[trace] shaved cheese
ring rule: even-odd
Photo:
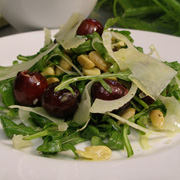
[[[176,100],[174,96],[170,97],[159,96],[159,98],[157,99],[161,100],[164,105],[165,105],[166,109],[166,114],[164,118],[164,123],[162,128],[160,129],[175,131],[180,129],[180,104],[178,100]]]
[[[20,119],[24,125],[30,127],[34,127],[34,123],[33,125],[32,121],[29,120],[30,116],[28,111],[25,111],[21,109],[20,108],[18,112],[19,116]]]
[[[113,110],[119,109],[121,107],[131,100],[134,96],[137,90],[137,87],[133,82],[132,85],[128,93],[124,96],[118,99],[114,100],[106,100],[96,99],[92,106],[90,110],[91,113],[102,113],[111,112]]]
[[[19,149],[31,146],[32,144],[33,143],[29,140],[24,140],[23,138],[25,137],[22,135],[14,135],[12,139],[14,148],[17,149]]]
[[[116,33],[112,31],[104,30],[102,35],[103,43],[109,54],[117,63],[119,66],[120,70],[124,71],[125,70],[127,69],[126,65],[124,61],[125,61],[129,52],[131,52],[131,50],[137,51],[133,45],[126,37],[119,33]],[[117,40],[122,41],[126,44],[128,48],[126,49],[123,48],[118,50],[119,51],[113,52],[112,47],[112,38],[116,38]]]
[[[76,33],[79,26],[83,20],[84,18],[84,16],[78,13],[74,13],[70,18],[66,24],[60,28],[59,33],[58,31],[55,35],[56,40],[62,45],[64,49],[67,49],[76,48],[81,44],[85,42],[86,38],[84,38],[76,36]]]
[[[44,29],[44,46],[49,45],[51,42],[51,31],[49,29],[45,28]]]
[[[90,81],[86,86],[82,95],[81,101],[74,115],[73,120],[75,122],[78,124],[82,124],[86,123],[85,126],[87,126],[88,121],[89,123],[90,117],[90,112],[91,102],[90,93],[91,87],[93,83],[93,81]]]
[[[48,119],[58,125],[58,130],[61,131],[66,131],[68,126],[67,123],[65,123],[63,119],[56,118],[49,115],[47,113],[42,107],[29,107],[16,105],[12,105],[8,107],[11,108],[17,108],[25,111],[32,112],[33,112]]]
[[[170,82],[177,73],[176,71],[159,60],[154,58],[149,55],[140,52],[136,50],[136,49],[130,41],[124,36],[122,34],[106,30],[106,31],[103,32],[102,36],[104,45],[108,52],[111,57],[116,61],[119,66],[120,70],[130,69],[132,73],[129,77],[145,94],[149,96],[153,99],[156,100],[157,98],[160,94]],[[123,41],[127,46],[127,48],[123,49],[124,48],[117,50],[119,51],[113,52],[113,51],[111,47],[112,43],[112,37],[118,39],[116,40]]]
[[[165,64],[158,60],[152,57],[137,51],[128,54],[128,56],[126,59],[126,63],[127,67],[131,70],[132,74],[129,77],[145,94],[149,96],[155,100],[171,81],[173,78],[177,73],[177,72]]]

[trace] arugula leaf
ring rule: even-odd
[[[7,136],[11,138],[12,138],[15,133],[17,135],[20,134],[24,136],[27,135],[31,135],[37,133],[37,131],[36,131],[30,127],[27,127],[20,124],[19,125],[15,123],[10,119],[5,116],[2,115],[0,116],[2,125],[4,130],[5,131]]]
[[[107,51],[103,44],[102,39],[98,33],[96,32],[94,32],[93,35],[92,45],[95,50],[99,52],[102,57],[102,59],[103,57],[105,61],[112,64],[116,63],[112,57],[111,59],[111,55],[110,57]]]
[[[81,136],[86,139],[89,140],[94,136],[99,136],[99,131],[97,127],[90,125],[88,125],[85,130],[81,133]]]
[[[80,136],[80,132],[75,131],[75,132],[65,135],[62,139],[62,143],[65,144],[70,144],[75,145],[81,142],[85,141],[85,139]]]
[[[172,68],[178,72],[178,74],[176,75],[180,80],[180,63],[179,65],[178,61],[170,62],[165,61],[164,63]]]
[[[57,135],[59,132],[54,133],[53,131],[52,135],[50,132],[49,135],[45,137],[43,144],[38,147],[37,150],[42,152],[45,153],[57,153],[57,152],[70,150],[74,153],[76,158],[78,157],[75,151],[76,151],[76,148],[73,146],[81,142],[85,141],[85,139],[81,138],[79,132],[68,133],[67,131],[59,134],[61,134],[61,137],[57,137],[59,136]]]
[[[123,134],[118,131],[113,130],[112,132],[111,130],[111,134],[109,138],[108,137],[108,142],[106,143],[103,141],[101,137],[97,136],[93,136],[91,139],[91,143],[93,146],[102,145],[108,146],[110,149],[115,150],[119,150],[124,148],[124,143],[122,135]]]
[[[180,91],[179,87],[180,79],[180,64],[176,61],[172,62],[163,62],[178,72],[176,75],[176,77],[172,79],[172,80],[164,90],[162,93],[163,96],[170,96],[168,97],[174,96],[180,103]]]
[[[46,153],[56,153],[61,151],[62,149],[62,141],[63,140],[59,139],[52,140],[50,136],[47,136],[44,140],[43,144],[38,147],[37,150],[38,151],[40,151]]]
[[[103,142],[101,138],[97,136],[93,136],[91,139],[91,142],[92,146],[105,145],[107,144]]]
[[[70,144],[63,144],[62,147],[62,151],[66,151],[70,150],[74,153],[75,157],[75,159],[78,159],[78,154],[76,153],[76,149],[74,145]]]
[[[90,51],[94,50],[92,46],[92,40],[88,40],[86,41],[82,44],[80,45],[76,48],[71,49],[76,53],[79,54],[84,54]]]
[[[115,150],[123,149],[124,147],[124,143],[122,133],[121,133],[118,131],[113,130],[111,133],[111,135],[107,143],[107,145],[110,149]]]
[[[30,111],[30,115],[33,122],[38,126],[43,128],[44,127],[48,125],[52,124],[52,122],[46,118],[39,115],[35,113],[31,112]]]
[[[4,103],[7,107],[14,104],[15,103],[13,91],[13,79],[10,79],[2,81],[0,83],[0,93],[2,96],[3,101]]]
[[[118,18],[109,18],[104,26],[104,29],[107,29],[113,26],[117,23]]]

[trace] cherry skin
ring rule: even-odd
[[[98,34],[101,35],[103,31],[103,25],[98,21],[94,19],[86,19],[84,20],[83,20],[78,29],[76,34],[79,35],[83,35],[92,34],[94,32],[100,33]]]
[[[115,80],[108,79],[104,79],[106,83],[110,86],[112,91],[111,93],[109,92],[105,89],[104,88],[101,84],[100,82],[96,82],[92,85],[91,90],[91,95],[93,100],[97,99],[96,98],[104,100],[114,100],[120,98],[128,93],[128,89],[122,84],[119,82]]]
[[[78,89],[77,88],[73,86],[72,88],[74,92],[74,94],[72,94],[69,90],[65,89],[56,92],[54,91],[55,87],[60,83],[56,82],[49,85],[44,92],[42,96],[42,105],[46,112],[52,116],[60,118],[63,118],[71,116],[74,114],[78,106],[78,102],[80,97],[80,93]]]
[[[28,106],[34,106],[39,103],[40,103],[42,92],[43,94],[44,90],[47,86],[48,85],[45,77],[43,76],[38,72],[30,72],[27,70],[19,72],[18,72],[14,82],[14,94],[16,102],[21,105]]]

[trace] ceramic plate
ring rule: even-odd
[[[113,152],[111,160],[107,161],[95,161],[75,160],[70,152],[60,154],[55,157],[44,157],[39,154],[35,150],[40,140],[33,141],[33,148],[26,148],[22,150],[17,150],[12,147],[12,141],[7,138],[0,125],[0,179],[3,180],[50,180],[71,180],[69,179],[79,180],[83,179],[90,180],[94,179],[103,180],[118,180],[122,179],[131,180],[131,179],[138,180],[149,180],[156,179],[161,180],[171,179],[175,180],[180,178],[179,171],[180,173],[180,135],[177,134],[172,137],[158,137],[152,138],[149,142],[151,149],[149,150],[143,150],[140,145],[139,140],[138,133],[134,132],[130,137],[134,151],[134,156],[127,159],[125,151],[117,151]],[[42,31],[24,33],[0,38],[0,65],[11,65],[12,61],[15,60],[18,54],[29,55],[35,54],[43,46],[44,36]],[[159,53],[163,61],[178,61],[180,57],[180,53],[179,49],[180,45],[180,38],[172,36],[149,32],[130,30],[135,41],[134,43],[136,46],[140,46],[144,48],[145,53],[148,53],[150,45],[154,45]],[[82,143],[77,146],[77,148],[81,149],[89,143]]]

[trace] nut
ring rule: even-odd
[[[156,110],[152,110],[149,114],[149,116],[151,120],[154,127],[161,128],[164,124],[164,116],[162,112],[158,109]]]
[[[48,78],[46,79],[48,84],[54,83],[55,82],[59,82],[59,79],[55,77],[50,77],[52,78]]]
[[[42,72],[40,73],[44,76],[49,75],[55,75],[55,72],[53,68],[52,67],[48,67]]]
[[[68,61],[63,58],[61,58],[60,63],[60,67],[61,67],[65,70],[70,70],[72,66],[71,65],[71,64],[67,62]],[[65,55],[70,62],[72,62],[72,61],[68,55]]]
[[[77,59],[81,66],[87,69],[89,69],[94,68],[95,64],[88,58],[88,55],[81,55],[77,57]]]
[[[97,67],[101,70],[105,72],[109,71],[108,70],[108,65],[105,61],[97,51],[91,51],[89,54],[89,58],[95,65]]]
[[[63,72],[60,68],[56,67],[55,70],[55,75],[57,76],[63,73]]]
[[[129,108],[125,110],[121,116],[122,118],[127,119],[128,119],[134,116],[135,115],[135,111],[137,111],[133,108]]]
[[[116,49],[116,50],[120,49],[120,48],[125,46],[126,45],[123,41],[119,41],[119,42],[112,44],[112,49]]]
[[[100,75],[101,73],[100,69],[96,68],[89,69],[83,68],[82,71],[83,69],[83,74],[87,76]]]
[[[76,153],[80,156],[87,159],[96,160],[106,160],[110,159],[112,152],[110,148],[106,146],[102,145],[100,146],[90,146],[85,148],[85,151],[80,150],[76,150]]]

